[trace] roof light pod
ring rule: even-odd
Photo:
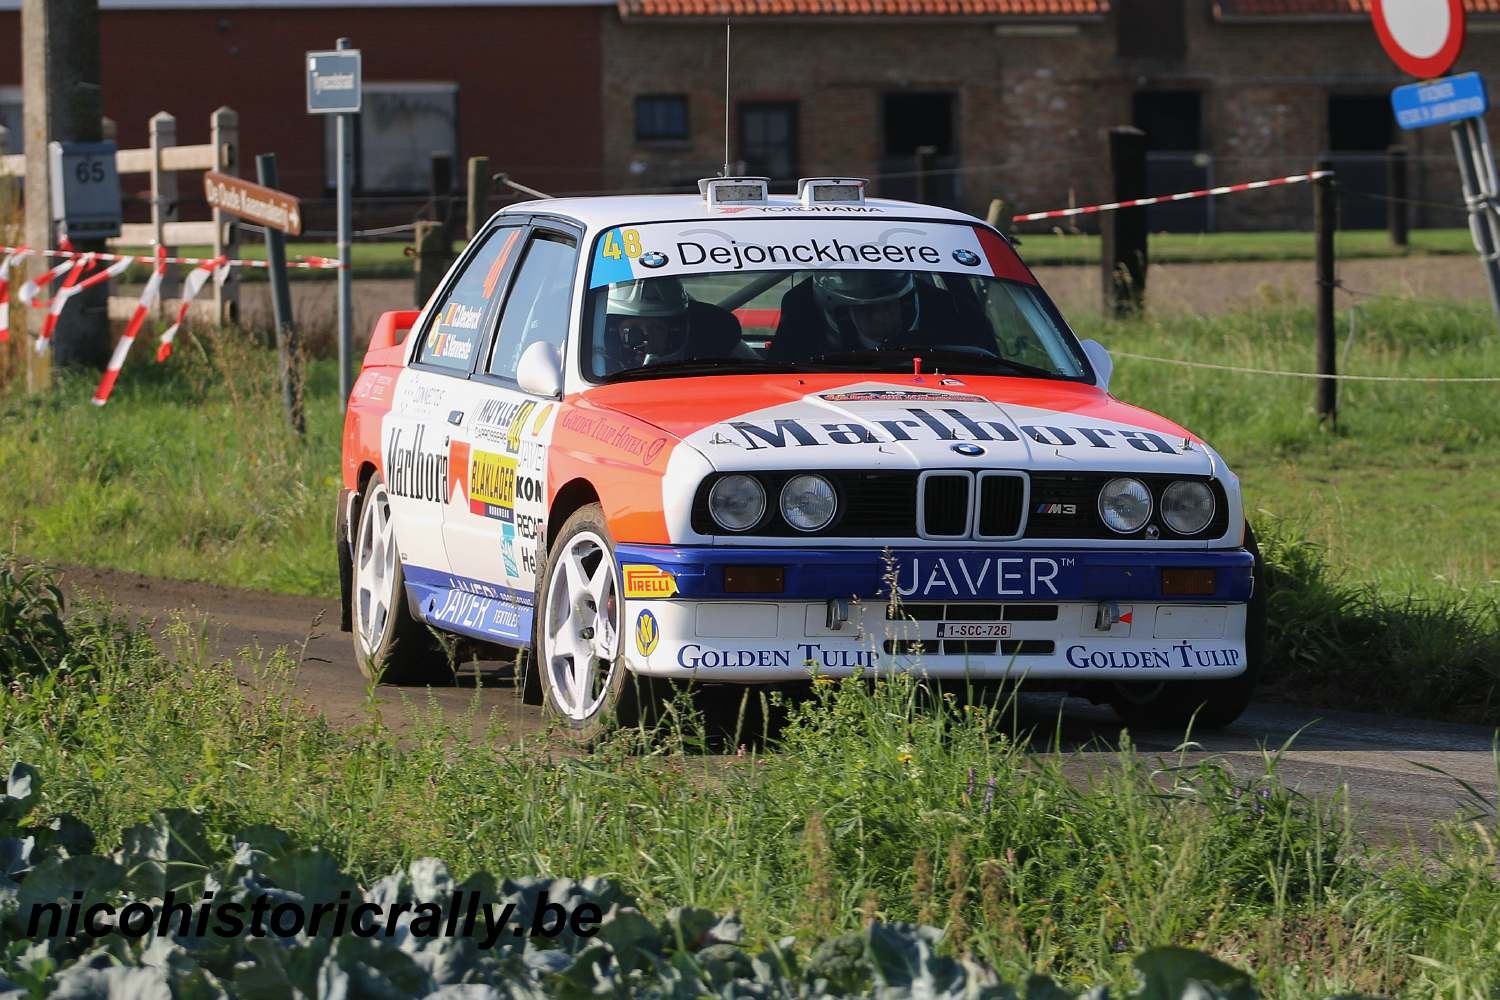
[[[825,204],[864,204],[864,191],[869,181],[862,178],[838,177],[799,178],[797,194],[799,200],[806,207]]]
[[[724,205],[765,204],[768,200],[769,177],[717,177],[700,179],[698,182],[700,193],[709,207]]]

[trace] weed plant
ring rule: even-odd
[[[458,879],[477,871],[607,878],[656,914],[680,905],[739,915],[752,943],[793,936],[801,949],[874,921],[931,923],[948,931],[941,950],[981,960],[1012,979],[1038,970],[1072,984],[1133,982],[1130,957],[1155,946],[1193,946],[1258,973],[1263,988],[1286,998],[1353,990],[1423,996],[1480,996],[1500,986],[1500,903],[1493,813],[1454,828],[1435,859],[1373,854],[1351,834],[1340,802],[1308,799],[1280,783],[1276,753],[1246,772],[1221,759],[1149,758],[1131,748],[1084,768],[1068,754],[1027,750],[1004,708],[937,694],[916,680],[814,682],[811,696],[786,706],[780,734],[729,757],[706,755],[702,721],[680,700],[658,732],[625,731],[589,758],[569,754],[541,736],[514,743],[497,728],[475,740],[473,718],[446,717],[435,705],[412,705],[421,724],[398,740],[374,712],[356,729],[338,730],[295,697],[289,658],[246,651],[232,662],[206,656],[204,637],[180,623],[168,629],[175,648],[164,655],[146,631],[92,605],[74,613],[69,667],[19,679],[0,694],[0,757],[33,761],[46,780],[45,815],[73,813],[107,845],[164,807],[195,811],[215,849],[227,851],[237,830],[271,823],[301,845],[319,847],[364,885],[426,856],[443,858]]]

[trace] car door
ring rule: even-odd
[[[504,627],[515,634],[501,636],[521,644],[530,642],[531,609],[545,547],[547,504],[545,462],[559,400],[529,395],[515,381],[520,354],[537,342],[547,343],[563,358],[573,309],[572,295],[578,260],[578,235],[557,224],[539,223],[530,227],[509,284],[493,337],[467,387],[463,421],[455,432],[467,457],[466,503],[452,503],[445,508],[443,534],[455,574],[497,586],[518,612]]]
[[[450,601],[450,593],[466,589],[455,578],[443,535],[446,507],[465,500],[458,492],[468,473],[468,460],[459,431],[469,397],[470,378],[496,319],[508,266],[525,231],[524,218],[519,225],[493,228],[474,241],[459,267],[450,275],[423,316],[410,362],[400,377],[391,410],[382,427],[382,457],[401,556],[413,606],[419,615],[437,624],[450,624],[465,611]]]

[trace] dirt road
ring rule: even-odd
[[[1497,786],[1491,731],[1478,727],[1261,702],[1228,730],[1196,737],[1202,749],[1187,759],[1221,754],[1244,776],[1259,772],[1264,750],[1274,751],[1295,736],[1294,746],[1279,765],[1285,783],[1307,793],[1325,794],[1347,785],[1357,827],[1374,841],[1392,845],[1436,843],[1432,823],[1454,817],[1461,791],[1455,782],[1422,768],[1438,767],[1494,798]],[[146,619],[166,624],[177,611],[206,626],[217,655],[229,656],[244,648],[288,647],[299,660],[299,692],[337,724],[364,718],[367,689],[354,664],[348,635],[338,631],[338,609],[334,600],[279,595],[71,566],[62,577],[69,595],[95,594]],[[450,712],[463,712],[477,697],[483,717],[498,717],[511,737],[535,733],[543,726],[538,709],[524,704],[503,670],[497,668],[426,690],[384,687],[377,694],[384,719],[398,728],[408,716],[407,703],[430,700]],[[1064,748],[1084,751],[1070,767],[1089,770],[1091,755],[1118,740],[1120,725],[1111,711],[1078,700],[1038,694],[1022,698],[1020,724],[1044,750],[1056,732]],[[1180,733],[1144,732],[1133,734],[1138,747],[1165,755],[1178,744]]]

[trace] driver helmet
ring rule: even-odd
[[[612,284],[608,289],[606,308],[606,335],[625,368],[637,367],[682,359],[688,351],[688,313],[691,300],[681,282],[676,277],[662,276]]]
[[[830,329],[841,331],[852,329],[860,346],[875,349],[916,327],[917,307],[914,281],[910,272],[884,270],[820,270],[813,275],[814,298]]]

